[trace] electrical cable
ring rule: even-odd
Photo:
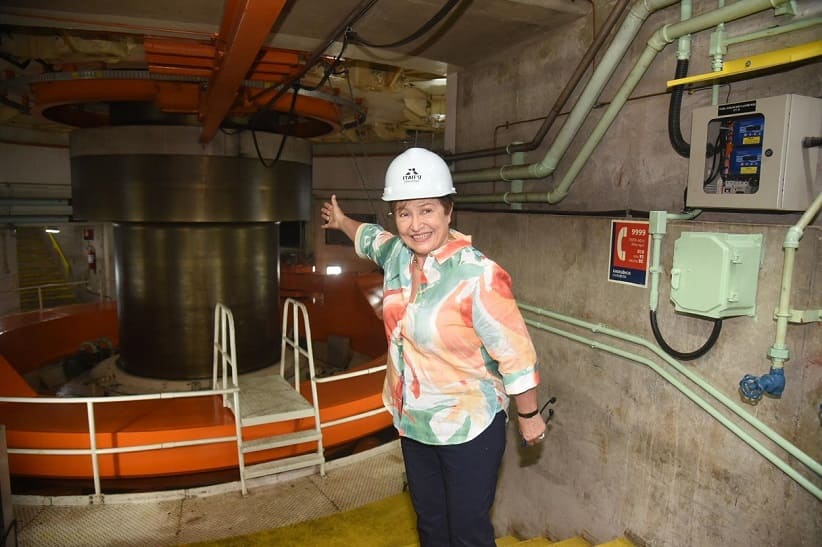
[[[684,85],[678,85],[673,87],[669,104],[668,115],[668,134],[670,142],[674,150],[681,156],[689,159],[691,150],[690,144],[684,138],[681,131],[681,110]],[[679,59],[677,61],[674,79],[679,79],[687,76],[689,63],[688,59]]]
[[[368,203],[371,209],[374,214],[375,218],[379,218],[377,208],[372,197],[367,183],[366,178],[363,174],[354,152],[350,149],[349,154],[352,160],[354,167],[363,189],[365,190]],[[359,125],[354,128],[356,137],[363,156],[367,161],[368,155],[364,141],[360,132],[360,127]],[[346,80],[349,95],[352,100],[354,99],[353,87],[350,80],[350,74],[346,69],[345,74],[345,82]],[[348,141],[346,141],[346,148],[348,148]]]
[[[650,314],[650,321],[654,337],[662,349],[671,356],[684,361],[693,360],[700,357],[709,351],[717,341],[721,331],[722,325],[722,319],[716,319],[708,339],[700,348],[691,352],[681,352],[674,349],[665,341],[657,324],[656,311],[651,309]]]
[[[251,130],[252,138],[257,156],[264,167],[269,168],[273,167],[279,160],[289,133],[290,127],[294,120],[294,112],[296,104],[296,101],[299,90],[299,85],[295,85],[293,89],[292,101],[286,119],[285,130],[282,136],[276,156],[270,164],[265,161],[260,150],[256,132],[253,128]]]
[[[321,79],[316,85],[309,87],[304,87],[302,88],[308,91],[315,91],[321,88],[328,80],[335,70],[337,66],[339,66],[342,56],[350,40],[351,30],[348,26],[343,36],[343,42],[337,55],[333,61],[327,66]]]
[[[377,48],[393,48],[402,46],[419,38],[428,32],[435,26],[458,4],[460,0],[449,0],[435,15],[414,32],[408,36],[400,40],[394,42],[383,44],[376,44],[360,37],[357,33],[352,31],[351,36],[351,41],[368,47]]]
[[[724,128],[721,128],[712,149],[710,143],[708,144],[709,154],[712,158],[711,169],[707,178],[703,182],[703,187],[712,183],[720,173],[721,165],[721,159],[720,150],[725,149],[726,135]]]
[[[294,74],[273,88],[269,88],[262,91],[258,94],[249,98],[253,100],[261,95],[268,92],[272,89],[279,87],[280,89],[274,97],[268,101],[263,108],[267,108],[282,96],[287,88],[294,82],[300,80],[318,61],[323,55],[326,50],[331,47],[341,34],[347,33],[351,26],[362,18],[373,6],[377,0],[364,0],[357,6],[341,24],[337,26],[327,39],[310,54],[308,58],[299,70]]]
[[[261,113],[267,111],[276,101],[280,99],[295,82],[299,85],[300,80],[319,60],[323,54],[337,39],[341,33],[348,33],[351,26],[362,18],[378,0],[363,0],[358,5],[341,24],[337,26],[328,38],[318,47],[314,50],[304,64],[295,74],[288,77],[277,85],[267,89],[248,98],[252,101],[273,89],[278,89],[274,95],[267,101],[265,105],[257,110],[252,116],[248,126],[252,133],[259,160],[263,165],[267,165],[260,152],[256,139],[255,130],[257,121]],[[361,123],[364,119],[364,115],[358,115],[354,123]],[[296,101],[297,90],[292,100]]]
[[[554,102],[547,115],[530,120],[521,120],[515,123],[543,120],[541,126],[529,142],[519,143],[511,143],[507,145],[450,154],[444,156],[445,161],[450,163],[461,160],[487,157],[508,154],[515,152],[529,152],[538,148],[553,125],[557,117],[568,113],[561,113],[562,107],[566,104],[583,77],[594,64],[594,59],[619,21],[623,20],[630,6],[629,0],[616,0],[605,23],[600,27],[594,39],[578,63],[573,73]],[[512,125],[507,122],[496,127],[494,131],[494,142],[496,146],[496,130],[503,125],[508,129]],[[595,10],[592,2],[592,27],[597,27],[594,15]],[[634,97],[627,100],[634,100],[640,97]]]

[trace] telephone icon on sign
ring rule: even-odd
[[[618,259],[622,261],[626,260],[626,253],[622,247],[622,243],[623,239],[627,236],[628,232],[628,228],[623,226],[619,231],[617,235],[616,247]]]

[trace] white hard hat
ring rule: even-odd
[[[456,193],[450,171],[444,160],[438,155],[426,149],[420,148],[410,148],[395,158],[388,167],[385,177],[385,185],[382,200],[387,201],[394,201],[440,197]]]

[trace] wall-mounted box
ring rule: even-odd
[[[762,234],[730,234],[703,232],[686,232],[675,242],[673,265],[671,271],[671,298],[677,311],[716,319],[742,315],[754,316],[761,256]]]
[[[803,148],[802,142],[805,137],[822,137],[822,99],[792,94],[696,109],[693,112],[687,202],[688,207],[804,211],[822,189],[822,170],[819,147]]]

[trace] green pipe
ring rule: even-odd
[[[716,31],[711,35],[712,66],[713,72],[721,72],[724,66],[724,57],[720,44],[724,41],[726,34],[724,23],[720,23],[717,27]],[[720,85],[718,82],[712,84],[712,106],[719,105]]]
[[[691,51],[691,35],[688,34],[679,38],[678,43],[677,60],[689,60]],[[692,4],[691,0],[682,0],[680,7],[680,20],[684,21],[690,19],[692,16]]]
[[[724,64],[724,51],[722,44],[726,36],[725,25],[721,22],[717,27],[716,31],[711,36],[711,46],[712,68],[714,72],[718,72],[722,71]],[[719,104],[720,84],[716,82],[712,84],[712,94],[711,105],[715,106]],[[718,8],[724,7],[725,3],[724,0],[718,0]]]
[[[768,38],[785,33],[799,30],[822,24],[822,17],[814,17],[784,25],[773,27],[750,33],[723,39],[722,47],[726,48],[728,46],[759,39]]]
[[[492,181],[543,178],[549,176],[554,170],[595,104],[597,99],[649,15],[658,10],[676,3],[677,0],[637,0],[633,5],[590,79],[580,95],[545,157],[539,162],[523,166],[511,165],[494,168],[457,172],[453,173],[453,180],[455,184],[467,182],[488,182]]]
[[[658,29],[647,42],[647,46],[635,63],[634,67],[613,99],[560,183],[555,189],[549,192],[535,192],[492,194],[458,195],[455,200],[461,203],[495,203],[505,200],[505,202],[538,202],[557,203],[567,196],[568,190],[594,150],[657,55],[666,45],[682,36],[695,33],[717,25],[722,22],[738,19],[766,9],[784,4],[791,0],[741,0],[735,3],[678,23],[665,25]],[[516,177],[525,179],[542,178],[533,174],[541,163],[517,168]],[[508,172],[501,168],[474,172],[486,175],[497,174],[493,179],[462,178],[462,180],[480,181],[495,180]]]
[[[658,293],[659,279],[662,269],[660,265],[661,257],[661,249],[662,241],[666,232],[667,220],[692,220],[702,213],[702,209],[695,209],[685,213],[668,213],[665,211],[651,211],[649,217],[649,231],[652,237],[651,264],[649,268],[650,276],[649,290],[650,298],[649,307],[651,312],[657,310],[659,297]]]
[[[582,344],[646,365],[723,425],[818,499],[822,501],[822,490],[800,474],[767,448],[731,421],[697,394],[674,377],[653,361],[630,352],[535,321],[526,319],[526,324],[570,339]],[[796,458],[818,475],[822,475],[822,466],[803,452],[760,421],[746,413],[732,401],[704,380],[665,354],[661,350],[642,338],[611,329],[603,325],[597,325],[525,304],[518,304],[521,309],[590,330],[595,333],[601,333],[642,346],[652,351],[674,367],[678,371],[722,403],[726,407],[753,426],[767,437]]]
[[[795,255],[805,229],[822,208],[822,191],[794,226],[789,228],[786,234],[783,245],[784,253],[784,260],[779,302],[776,314],[776,333],[774,343],[768,350],[768,357],[772,362],[774,368],[783,368],[784,363],[789,357],[789,351],[786,344],[788,320],[791,316],[790,309],[790,301]]]
[[[667,216],[665,211],[651,211],[649,217],[649,231],[652,237],[651,264],[649,268],[650,277],[649,292],[650,297],[649,308],[653,313],[657,310],[659,297],[658,290],[660,274],[662,273],[661,262],[661,257],[662,241],[666,232]]]

